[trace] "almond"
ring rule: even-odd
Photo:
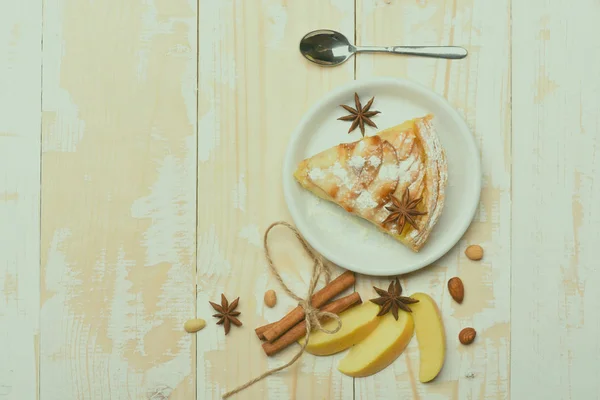
[[[465,255],[471,260],[477,261],[482,259],[483,257],[484,252],[482,247],[478,245],[472,245],[467,247],[465,251]]]
[[[463,283],[461,279],[457,277],[452,277],[448,282],[448,290],[450,294],[455,301],[460,304],[463,301],[464,297],[464,287]]]
[[[458,336],[459,340],[463,345],[467,345],[472,343],[476,336],[476,332],[474,328],[468,327],[469,328],[464,328],[459,334]]]
[[[264,299],[265,305],[266,305],[270,308],[274,307],[277,301],[276,291],[272,290],[268,290],[264,295]]]

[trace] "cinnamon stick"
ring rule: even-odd
[[[351,286],[355,283],[355,277],[354,273],[350,271],[346,271],[313,295],[311,299],[312,307],[319,308],[328,301],[336,296]],[[304,309],[300,306],[298,306],[289,313],[263,333],[265,340],[272,341],[283,335],[287,331],[293,327],[304,318]]]
[[[279,338],[272,342],[266,342],[261,345],[267,356],[271,356],[286,348],[291,344],[297,341],[306,335],[306,321],[302,321],[286,332]],[[321,311],[324,311],[338,314],[355,305],[362,303],[361,297],[357,291],[351,294],[334,301],[322,307]]]
[[[255,333],[256,333],[260,340],[266,340],[265,336],[264,338],[264,333],[271,328],[276,325],[278,321],[275,322],[271,323],[270,323],[266,325],[259,327],[255,329]]]

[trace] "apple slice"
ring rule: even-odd
[[[342,326],[339,331],[333,334],[329,334],[319,331],[315,331],[310,334],[309,342],[305,351],[315,355],[329,355],[337,353],[346,349],[361,341],[373,331],[379,323],[381,319],[376,315],[379,311],[379,306],[371,302],[367,302],[343,312],[339,316],[342,321]],[[338,322],[331,320],[324,323],[324,328],[331,330],[336,328]],[[298,341],[302,345],[304,342],[304,338]]]
[[[351,348],[347,355],[340,362],[338,366],[338,370],[347,375],[354,377],[365,377],[376,373],[382,370],[392,363],[404,350],[410,341],[414,332],[414,323],[411,314],[406,312],[400,311],[398,320],[396,321],[390,312],[380,317],[381,321],[375,330],[363,340]]]
[[[433,380],[439,373],[444,363],[445,357],[445,335],[444,328],[438,306],[430,296],[424,293],[416,293],[410,296],[420,302],[410,305],[416,328],[416,334],[420,355],[420,363],[419,380],[423,383]]]

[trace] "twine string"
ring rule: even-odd
[[[314,328],[328,334],[332,334],[338,332],[342,325],[341,320],[336,314],[329,312],[324,312],[312,306],[311,301],[320,277],[324,275],[326,283],[329,284],[331,277],[331,270],[328,264],[324,260],[321,255],[312,250],[312,249],[298,230],[289,223],[282,221],[278,221],[270,225],[266,230],[263,241],[265,255],[269,268],[271,272],[287,294],[298,302],[299,306],[303,308],[305,314],[306,330],[303,344],[298,352],[290,361],[283,365],[269,370],[221,396],[225,399],[245,389],[267,377],[292,365],[302,356],[309,342],[309,335]],[[306,298],[302,299],[291,290],[285,283],[275,265],[271,256],[268,244],[268,236],[271,230],[277,226],[284,226],[291,230],[313,261],[313,268]],[[337,327],[331,330],[325,329],[319,320],[327,317],[337,321]]]

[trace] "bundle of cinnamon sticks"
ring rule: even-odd
[[[256,334],[261,340],[265,341],[262,345],[263,349],[268,356],[272,356],[300,339],[305,335],[306,331],[305,313],[301,306],[297,306],[279,321],[262,326],[255,329]],[[362,303],[359,293],[353,293],[347,296],[328,302],[332,299],[355,284],[355,277],[354,273],[350,271],[346,271],[313,295],[311,299],[311,303],[313,307],[318,308],[322,311],[338,314],[353,306]]]

